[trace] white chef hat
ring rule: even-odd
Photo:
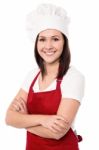
[[[45,30],[48,29],[54,29],[58,30],[64,34],[68,39],[68,27],[70,20],[68,16],[67,17],[67,12],[63,8],[56,6],[52,4],[41,4],[37,7],[38,8],[27,15],[26,24],[26,30],[28,31],[28,35],[31,40],[34,41],[35,41],[35,40],[37,36],[40,32]]]

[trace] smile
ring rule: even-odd
[[[56,51],[51,51],[49,52],[43,52],[47,55],[50,56],[56,53],[54,52]]]

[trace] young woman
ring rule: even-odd
[[[26,128],[27,132],[26,150],[66,150],[64,149],[71,150],[79,150],[78,143],[81,139],[76,135],[74,127],[74,120],[80,105],[82,99],[84,94],[84,77],[81,72],[80,72],[74,67],[70,65],[70,52],[68,44],[68,18],[64,9],[55,6],[50,4],[41,4],[36,11],[31,13],[29,16],[28,22],[29,32],[31,31],[32,39],[34,38],[35,42],[35,47],[34,49],[36,61],[38,65],[38,69],[33,69],[28,75],[25,81],[17,94],[13,100],[7,111],[6,119],[6,123],[14,127],[21,128]]]

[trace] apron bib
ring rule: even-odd
[[[40,72],[39,72],[35,78],[34,79],[30,87],[27,101],[27,105],[28,113],[30,114],[34,114],[51,115],[56,115],[61,99],[61,92],[60,85],[62,80],[58,80],[57,78],[56,89],[51,91],[37,92],[36,93],[33,91],[33,87],[36,80]],[[68,132],[67,132],[65,136],[58,140],[53,139],[43,138],[39,136],[33,134],[27,131],[27,137],[26,146],[26,150],[79,150],[78,144],[79,140],[79,138],[81,142],[81,137],[76,135],[71,128],[70,128]]]

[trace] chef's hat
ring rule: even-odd
[[[37,36],[40,32],[45,30],[48,29],[54,29],[58,30],[64,34],[68,39],[68,25],[70,21],[69,16],[68,18],[67,13],[63,8],[55,6],[56,5],[50,4],[40,4],[37,8],[37,9],[33,11],[29,14],[27,16],[26,24],[26,28],[28,32],[29,38],[31,38],[32,41],[36,41],[35,40]]]

